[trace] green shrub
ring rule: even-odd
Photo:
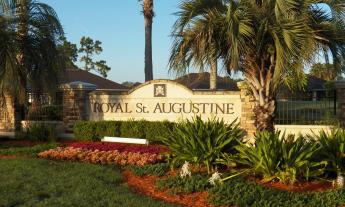
[[[338,177],[341,173],[345,173],[345,130],[343,129],[332,129],[330,133],[326,133],[325,131],[321,131],[319,135],[315,138],[319,141],[321,148],[319,155],[319,159],[321,159],[327,161],[328,165],[327,166],[327,171],[333,172],[334,174],[335,172]]]
[[[168,189],[173,193],[189,193],[205,191],[210,185],[208,181],[208,177],[204,175],[198,174],[194,175],[190,177],[181,178],[180,176],[171,177],[164,179],[157,180],[156,185],[160,190],[163,190]]]
[[[165,175],[165,174],[170,168],[168,164],[166,163],[157,163],[159,164],[141,166],[136,166],[134,165],[129,167],[130,170],[137,176],[143,176],[148,175],[161,176]]]
[[[147,139],[150,141],[157,141],[159,137],[166,135],[173,127],[175,123],[165,121],[161,122],[151,122],[143,120],[138,121],[131,120],[127,121],[80,121],[75,124],[74,129],[74,134],[76,139],[80,140],[99,141],[105,136],[125,137],[132,138],[142,138]]]
[[[145,138],[151,141],[159,141],[161,137],[165,137],[169,135],[170,131],[172,131],[174,127],[176,124],[172,122],[166,121],[155,121],[153,122],[148,122],[146,126],[145,131],[146,136]]]
[[[97,141],[101,140],[104,136],[116,136],[116,137],[120,136],[120,132],[121,122],[119,121],[80,121],[75,124],[74,129],[74,134],[76,139],[78,140]]]
[[[95,127],[95,131],[97,138],[97,139],[101,139],[105,136],[116,136],[114,137],[120,136],[120,131],[121,123],[123,122],[117,121],[110,121],[112,122],[106,121],[103,121],[99,122],[94,122]]]
[[[34,124],[30,124],[24,133],[25,137],[31,140],[36,141],[47,141],[52,142],[56,141],[58,137],[57,136],[56,130],[54,126],[54,125],[42,123],[32,123]]]
[[[319,152],[319,147],[315,141],[309,141],[301,136],[294,140],[293,137],[286,138],[284,134],[280,137],[280,132],[261,132],[256,134],[255,139],[255,146],[249,146],[243,143],[235,148],[239,153],[234,161],[247,167],[249,172],[262,177],[264,181],[268,182],[277,179],[285,183],[292,184],[298,180],[303,178],[304,179],[321,175],[326,164],[325,162],[314,162],[315,155]]]
[[[122,137],[126,137],[131,138],[129,137],[138,138],[146,138],[145,130],[146,126],[148,123],[148,121],[142,120],[138,121],[130,120],[129,121],[125,121],[121,123],[120,133]]]
[[[175,126],[168,136],[161,138],[161,141],[170,148],[172,156],[172,163],[179,161],[187,161],[198,165],[202,165],[206,167],[209,173],[216,167],[216,162],[217,160],[223,152],[230,152],[233,147],[237,144],[237,139],[242,138],[242,131],[239,127],[239,125],[234,122],[229,125],[226,125],[223,120],[215,119],[210,119],[204,122],[199,115],[191,121],[187,120],[179,123]]]

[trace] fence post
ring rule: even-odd
[[[338,104],[336,112],[336,114],[342,126],[345,126],[345,80],[342,80],[335,82],[336,93],[336,97]]]
[[[78,82],[73,82],[61,85],[63,92],[63,123],[65,131],[69,133],[73,132],[73,128],[75,123],[80,120],[87,120],[88,116],[87,111],[87,105],[89,97],[89,93],[96,90],[97,86],[93,84],[77,81]]]
[[[241,117],[240,122],[241,128],[245,130],[246,132],[246,137],[247,141],[252,142],[255,140],[253,138],[256,131],[256,128],[254,124],[255,120],[254,119],[254,115],[253,111],[255,104],[253,99],[249,93],[247,84],[243,81],[237,83],[239,90],[240,88],[240,93],[242,106]]]

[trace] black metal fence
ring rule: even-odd
[[[24,120],[37,121],[62,121],[63,119],[63,115],[62,94],[60,93],[56,93],[55,97],[50,96],[46,94],[38,94],[40,95],[34,94],[30,93],[32,94],[28,94],[28,103],[24,111],[22,111],[26,114],[23,114],[24,118]]]
[[[337,122],[336,116],[337,104],[336,99],[336,95],[335,91],[328,93],[301,94],[288,97],[280,97],[277,100],[277,105],[275,117],[275,123],[279,125],[314,125],[333,124]]]

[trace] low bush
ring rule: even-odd
[[[127,121],[125,121],[121,123],[120,131],[120,135],[121,137],[146,138],[146,131],[145,129],[147,124],[149,124],[149,122],[144,120],[137,121],[131,120]]]
[[[129,169],[137,176],[143,176],[148,175],[161,176],[165,175],[165,174],[170,168],[168,164],[166,163],[157,163],[159,164],[141,166],[129,166]]]
[[[334,190],[322,192],[305,193],[295,192],[289,192],[265,187],[257,184],[253,181],[249,181],[241,177],[236,177],[238,178],[231,179],[223,183],[223,185],[218,185],[210,189],[209,190],[209,201],[216,206],[236,206],[240,207],[253,206],[278,206],[283,207],[302,206],[300,207],[309,206],[327,207],[334,206],[342,206],[345,202],[345,189]]]
[[[242,131],[239,127],[239,125],[234,122],[228,125],[222,120],[216,119],[210,119],[207,121],[203,121],[199,115],[191,121],[188,120],[178,123],[168,135],[161,138],[162,142],[169,147],[172,157],[172,163],[179,161],[187,161],[194,164],[205,166],[209,173],[215,169],[218,160],[223,152],[231,152],[233,147],[238,143],[238,139],[242,137]]]
[[[274,180],[278,180],[285,183],[292,184],[298,180],[307,179],[310,177],[316,177],[323,174],[323,170],[326,165],[326,161],[315,162],[315,156],[319,151],[318,144],[314,141],[308,140],[301,136],[294,140],[294,137],[287,138],[283,134],[280,138],[280,132],[261,132],[256,134],[255,139],[255,145],[251,146],[244,144],[237,146],[238,155],[234,161],[246,167],[251,174],[257,175],[263,178],[263,181],[268,182]]]
[[[134,144],[114,143],[94,142],[90,142],[92,143],[74,143],[68,144],[65,146],[76,148],[81,148],[90,150],[109,151],[113,151],[115,150],[121,152],[138,152],[143,153],[158,154],[163,153],[169,151],[167,150],[169,149],[164,146],[156,145],[142,145]]]
[[[164,157],[158,154],[145,153],[135,152],[130,152],[108,151],[90,150],[86,149],[69,147],[59,147],[57,148],[42,152],[38,154],[39,157],[57,160],[67,160],[84,162],[98,164],[106,164],[129,165],[140,165],[140,166],[162,162],[164,159]]]
[[[24,133],[21,135],[30,140],[37,141],[47,141],[52,142],[56,141],[58,137],[54,125],[42,123],[33,123],[32,125],[31,123]]]
[[[208,177],[204,175],[198,174],[196,174],[189,177],[185,177],[183,178],[179,176],[171,177],[170,177],[163,179],[157,180],[156,185],[160,190],[170,189],[169,190],[170,192],[178,194],[179,193],[188,193],[199,192],[207,190],[210,186],[209,182],[208,181]]]
[[[99,141],[105,136],[113,136],[117,137],[120,136],[120,132],[121,122],[119,121],[80,121],[76,123],[74,127],[74,131],[75,139],[80,140],[95,141]]]
[[[76,123],[74,127],[74,132],[75,138],[79,140],[98,141],[102,139],[105,136],[125,137],[132,138],[140,138],[147,139],[151,141],[157,141],[159,137],[166,136],[169,131],[173,128],[175,124],[171,122],[165,121],[161,122],[157,121],[153,122],[142,120],[138,121],[131,120],[127,121],[81,121]]]

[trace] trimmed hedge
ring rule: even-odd
[[[119,137],[138,138],[148,139],[150,141],[158,141],[160,137],[165,136],[172,130],[176,123],[165,121],[161,122],[157,121],[152,122],[143,120],[138,121],[130,120],[128,121],[80,121],[76,123],[74,127],[74,131],[75,139],[83,141],[99,141],[105,136]]]

